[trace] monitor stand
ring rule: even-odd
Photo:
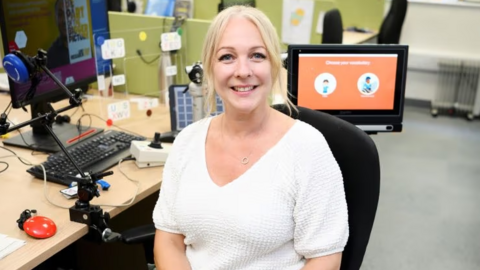
[[[13,146],[50,153],[62,151],[51,135],[47,132],[40,131],[35,129],[32,129],[7,139],[3,141],[4,145]],[[94,127],[80,126],[80,132],[76,125],[65,123],[59,124],[55,123],[52,125],[53,131],[62,143],[65,148],[76,144],[84,140],[103,132],[103,129]]]

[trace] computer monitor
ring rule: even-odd
[[[288,50],[288,80],[289,98],[295,105],[332,114],[353,124],[369,133],[386,132],[398,132],[402,130],[403,113],[408,53],[408,45],[342,45],[337,45],[289,45]]]
[[[32,57],[36,55],[38,49],[44,49],[47,53],[47,67],[66,87],[72,91],[79,88],[86,92],[89,84],[96,81],[97,73],[103,73],[106,66],[111,65],[111,60],[104,60],[99,52],[101,46],[97,43],[109,38],[108,33],[108,19],[107,0],[47,0],[41,1],[19,0],[0,0],[0,23],[5,56],[14,50],[19,50],[24,54]],[[10,93],[13,108],[21,108],[30,105],[30,111],[33,118],[48,111],[47,104],[59,101],[68,97],[64,91],[48,76],[42,72],[41,79],[34,93],[30,98],[25,97],[31,86],[31,82],[23,84],[16,83],[9,78]],[[23,147],[48,152],[56,152],[60,149],[48,132],[39,121],[32,125],[32,130],[5,140],[3,144]],[[103,130],[96,128],[79,129],[76,125],[64,123],[53,125],[53,130],[65,146],[73,145],[81,138],[92,136]]]

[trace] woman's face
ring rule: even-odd
[[[241,113],[250,113],[260,106],[264,106],[272,87],[271,70],[271,64],[268,58],[266,47],[256,26],[250,20],[240,17],[230,19],[224,33],[220,40],[218,48],[213,57],[214,86],[216,91],[223,101],[226,110],[232,110]]]

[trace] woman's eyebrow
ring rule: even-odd
[[[223,46],[219,48],[218,48],[217,52],[223,49],[230,50],[235,50],[234,47],[228,46]],[[250,51],[255,50],[261,48],[261,49],[265,49],[265,47],[260,45],[259,46],[255,46],[249,49]]]

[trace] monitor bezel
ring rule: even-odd
[[[18,99],[16,92],[16,83],[12,79],[8,77],[9,85],[9,91],[12,103],[12,107],[16,109],[20,108],[40,102],[49,102],[54,103],[68,98],[68,96],[63,89],[59,87],[53,88],[44,93],[40,94],[35,94],[33,98],[27,101],[22,101]],[[88,89],[88,85],[97,81],[97,65],[95,55],[93,55],[95,62],[95,74],[65,86],[73,93],[75,89],[81,89],[85,93]],[[6,21],[5,16],[0,16],[0,26],[1,36],[3,48],[3,52],[4,56],[10,53],[8,44],[7,31]],[[3,6],[5,2],[4,0],[0,0],[0,14],[4,14],[5,11]],[[108,18],[107,21],[107,28],[110,29],[110,23]],[[107,7],[107,1],[103,0],[106,9]],[[42,73],[42,76],[47,76],[46,74]],[[94,50],[95,52],[95,42],[94,45]],[[108,15],[108,8],[107,10],[107,17]],[[35,55],[28,55],[32,57]],[[30,88],[30,81],[28,85]],[[52,78],[47,78],[50,80]]]
[[[389,45],[369,44],[347,45],[342,44],[316,45],[310,44],[308,45],[288,45],[288,64],[287,68],[288,72],[287,80],[289,100],[295,105],[297,105],[298,85],[298,64],[299,54],[394,54],[398,55],[395,85],[394,106],[393,110],[317,110],[334,115],[353,123],[401,123],[403,120],[403,113],[405,90],[407,66],[408,62],[408,45]]]

